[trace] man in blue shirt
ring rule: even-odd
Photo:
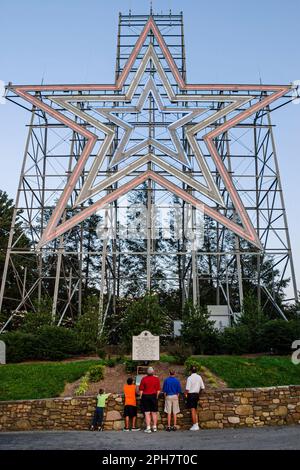
[[[182,393],[180,381],[175,377],[175,372],[172,368],[169,372],[169,376],[164,382],[163,386],[163,390],[165,398],[165,406],[164,410],[167,415],[167,426],[166,431],[172,431],[170,430],[176,431],[176,426],[177,414],[180,413],[179,402],[179,394]],[[171,421],[172,411],[173,412],[174,424],[171,428]]]

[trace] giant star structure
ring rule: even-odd
[[[203,205],[205,213],[257,247],[261,248],[260,240],[228,172],[218,152],[214,139],[283,96],[291,89],[291,85],[240,85],[224,84],[220,85],[186,84],[152,16],[151,15],[137,41],[127,62],[115,84],[67,85],[10,85],[9,88],[34,106],[42,110],[86,139],[86,144],[72,172],[38,244],[37,250],[75,226],[100,209],[106,206],[146,180],[151,179],[166,189],[194,206]],[[152,153],[144,156],[107,178],[99,185],[92,187],[96,173],[96,168],[100,168],[114,137],[112,129],[71,103],[88,101],[123,102],[131,101],[140,79],[151,57],[153,63],[171,102],[210,101],[229,103],[212,115],[193,125],[186,131],[187,138],[205,178],[207,187],[186,174],[179,171]],[[97,141],[97,135],[68,117],[62,112],[45,103],[36,94],[45,91],[56,92],[80,92],[76,95],[66,96],[49,95],[49,98],[104,133],[105,137],[92,166],[89,183],[82,188],[79,201],[87,198],[89,194],[101,191],[150,160],[172,174],[176,174],[185,183],[223,205],[221,197],[211,176],[195,137],[199,131],[235,111],[235,115],[202,137],[229,194],[242,225],[238,224],[176,185],[161,175],[149,169],[125,184],[110,192],[93,204],[67,220],[60,222],[71,195],[86,163]],[[126,93],[119,94],[150,31],[154,36],[181,92],[175,94],[151,43]],[[170,125],[169,130],[176,152],[172,153],[170,148],[162,150],[167,154],[183,163],[187,163],[185,155],[176,140],[176,129],[192,120],[197,115],[185,108],[187,115]],[[258,91],[262,93],[262,99],[241,111],[237,109],[252,99],[250,91]],[[168,112],[160,101],[153,83],[148,82],[148,88],[154,96],[161,112]],[[131,132],[126,122],[118,122],[125,130],[122,143],[124,150]],[[113,115],[113,107],[106,111],[101,108],[100,112],[104,113],[113,122],[118,118]],[[196,91],[220,91],[219,95],[187,93]],[[116,150],[115,163],[122,160],[124,156],[121,148]],[[224,91],[245,92],[245,95],[223,95]],[[92,95],[91,92],[104,91],[104,95]],[[204,111],[195,107],[198,111],[197,117]],[[85,91],[89,91],[89,95],[81,95]],[[157,146],[157,142],[151,142],[152,146]],[[263,92],[273,92],[267,96]]]

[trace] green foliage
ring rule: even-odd
[[[106,353],[105,349],[101,346],[97,346],[96,349],[96,353],[100,359],[105,359],[107,354]]]
[[[132,335],[137,335],[146,329],[155,335],[161,335],[169,333],[171,330],[171,326],[169,318],[166,311],[160,306],[158,296],[154,294],[147,294],[145,297],[137,301],[133,301],[126,311],[121,327],[122,332],[121,337],[122,341],[127,345],[131,345]]]
[[[238,326],[225,328],[220,335],[220,349],[223,354],[242,354],[249,353],[252,348],[252,336],[250,333],[249,327],[245,325],[240,325]]]
[[[262,335],[262,342],[264,351],[271,351],[277,354],[290,354],[292,350],[291,351],[291,346],[294,340],[300,339],[300,320],[292,320],[288,322],[282,319],[273,320],[265,324],[263,328]]]
[[[249,329],[258,331],[257,330],[260,328],[270,319],[267,315],[266,316],[260,307],[257,299],[251,292],[245,295],[243,303],[242,312],[240,316],[237,321],[237,325],[245,325],[249,327]]]
[[[174,341],[169,343],[168,346],[168,351],[175,360],[176,364],[184,364],[187,359],[191,356],[193,352],[193,348],[189,345],[184,343],[181,339],[177,339]]]
[[[47,311],[43,311],[31,312],[26,313],[23,324],[21,326],[20,330],[29,333],[35,333],[39,330],[44,326],[50,326],[52,322],[51,313],[50,314],[51,309]]]
[[[200,357],[199,363],[211,370],[216,375],[225,381],[229,387],[235,388],[258,387],[264,387],[286,385],[300,385],[300,365],[295,365],[291,362],[290,357],[261,356],[256,358],[248,358],[236,356],[213,356],[211,357]]]
[[[136,361],[133,361],[128,359],[124,361],[125,369],[126,373],[131,374],[136,373],[137,368],[137,364]]]
[[[72,330],[60,327],[54,326],[44,326],[39,329],[37,336],[38,350],[37,354],[39,359],[56,360],[62,359],[80,353],[80,348],[76,334]]]
[[[175,364],[178,363],[176,358],[175,357],[175,356],[167,354],[161,354],[160,357],[160,362],[165,363]]]
[[[97,364],[97,361],[88,361],[67,362],[63,363],[23,364],[9,364],[4,366],[0,366],[0,400],[15,400],[38,399],[56,397],[60,395],[63,391],[66,383],[71,383],[79,379],[93,365]]]
[[[117,360],[112,358],[110,358],[105,361],[105,362],[108,367],[112,368],[116,366]]]
[[[5,342],[6,346],[6,359],[8,363],[21,362],[27,360],[37,359],[38,344],[35,335],[19,331],[14,331],[12,332],[7,332],[1,335],[1,339]]]
[[[188,302],[185,306],[181,331],[182,338],[185,343],[191,345],[195,353],[205,354],[213,352],[218,348],[218,333],[215,328],[214,323],[210,318],[207,308],[199,305],[195,306]]]
[[[257,299],[250,291],[244,299],[242,311],[241,315],[237,321],[237,326],[242,325],[248,328],[248,332],[250,341],[247,352],[256,352],[261,350],[262,344],[262,338],[263,328],[266,323],[270,320],[268,316],[264,314],[258,303]]]
[[[5,341],[7,349],[7,362],[19,362],[29,360],[60,360],[80,353],[80,347],[75,333],[71,330],[65,328],[54,326],[49,326],[42,326],[33,334],[21,331],[9,332],[3,334],[3,340]]]
[[[89,368],[88,373],[89,380],[92,382],[97,382],[104,379],[104,377],[105,367],[102,365],[96,365]]]
[[[85,395],[86,391],[87,392],[89,385],[89,375],[88,373],[84,375],[80,381],[80,383],[78,387],[75,391],[75,395],[77,396],[80,396]]]
[[[82,351],[87,352],[92,352],[96,351],[97,345],[98,319],[99,299],[95,296],[90,296],[85,299],[83,306],[83,315],[80,316],[75,325],[74,329],[78,336],[80,343]]]
[[[192,367],[196,367],[197,371],[197,373],[201,373],[202,370],[200,362],[197,360],[192,358],[188,358],[185,362],[184,364],[185,368],[185,371],[186,375],[189,375]]]
[[[36,264],[33,257],[28,258],[20,256],[16,256],[14,259],[14,267],[10,262],[8,269],[6,281],[6,289],[4,302],[2,308],[2,313],[0,317],[0,325],[3,324],[11,313],[17,306],[16,301],[12,300],[20,297],[19,287],[15,275],[14,269],[16,269],[22,274],[27,268],[27,282],[29,283],[34,279],[36,271]],[[14,210],[14,204],[6,192],[0,190],[0,282],[2,279],[2,273],[3,273],[8,241]],[[19,249],[30,248],[30,243],[23,230],[20,218],[21,211],[18,211],[14,233],[15,248]]]

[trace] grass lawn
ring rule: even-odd
[[[203,365],[211,370],[215,374],[225,381],[230,388],[259,387],[263,387],[285,385],[300,385],[300,365],[294,365],[291,361],[290,357],[277,357],[263,356],[254,358],[250,358],[235,356],[220,356],[202,357],[196,356],[195,358]]]
[[[7,400],[33,399],[44,398],[57,397],[63,392],[65,384],[69,382],[73,382],[80,378],[89,368],[90,366],[102,362],[98,360],[90,360],[88,361],[47,363],[25,364],[13,364],[0,366],[0,401]]]

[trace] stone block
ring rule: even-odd
[[[201,423],[200,427],[202,427],[208,429],[214,429],[219,428],[219,424],[218,421],[212,420],[210,421],[208,421]]]
[[[228,417],[228,422],[232,424],[239,424],[240,422],[240,418],[235,416],[232,416]]]
[[[246,417],[245,421],[247,425],[248,424],[254,424],[255,421],[254,418],[250,417]]]
[[[208,410],[206,411],[200,411],[198,414],[199,421],[202,422],[214,420],[215,415],[214,412]]]
[[[106,420],[109,421],[116,421],[122,419],[121,413],[118,411],[108,411],[106,416]]]
[[[235,412],[237,414],[243,416],[252,415],[253,413],[253,407],[250,405],[240,405],[236,407]]]
[[[113,424],[113,429],[118,431],[123,429],[124,428],[124,424],[123,420],[121,421],[114,421]]]
[[[277,406],[279,407],[275,409],[275,415],[280,416],[286,416],[288,412],[288,410],[286,406]]]

